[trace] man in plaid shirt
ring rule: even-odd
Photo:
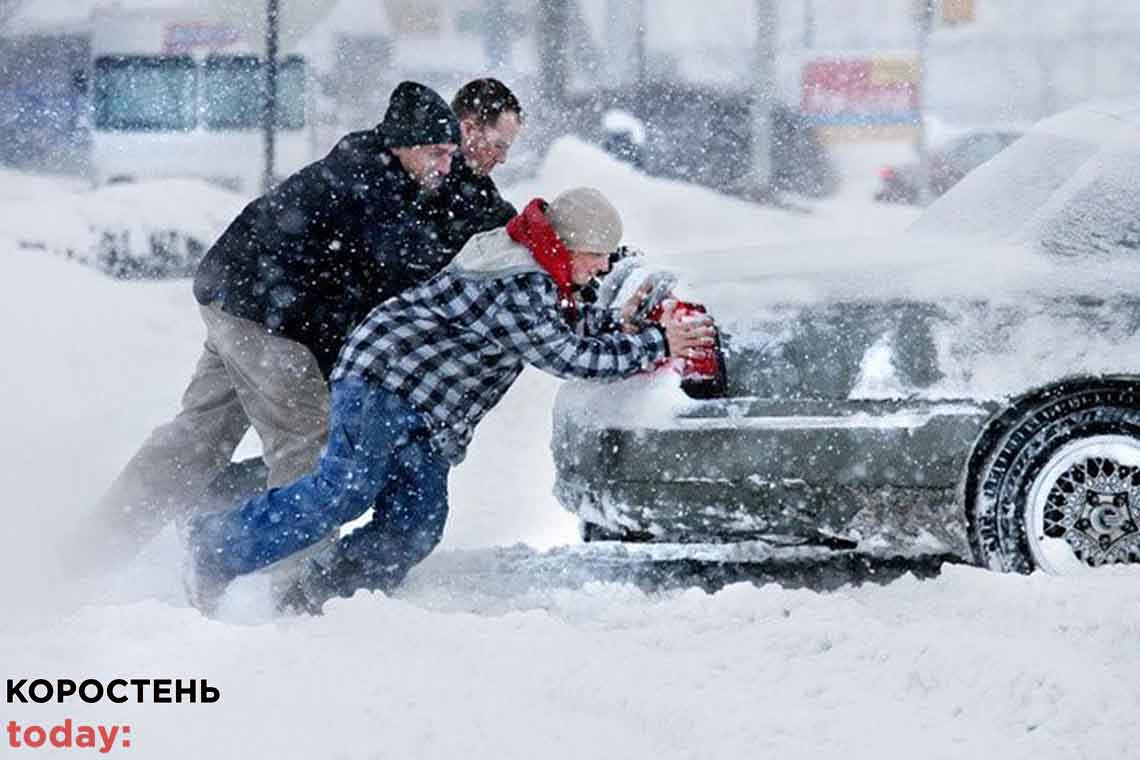
[[[449,467],[462,461],[476,424],[499,401],[527,363],[561,377],[604,380],[632,376],[670,355],[680,356],[713,344],[713,329],[707,319],[682,323],[668,311],[660,324],[634,325],[629,321],[642,291],[616,316],[576,302],[574,290],[608,269],[610,255],[621,241],[621,221],[617,212],[598,190],[579,188],[562,193],[549,205],[538,198],[505,227],[474,236],[445,270],[424,284],[386,301],[350,334],[332,375],[332,410],[329,442],[315,473],[251,499],[234,510],[200,516],[190,523],[191,564],[188,584],[195,603],[208,609],[231,579],[262,568],[307,547],[376,504],[373,520],[345,537],[322,559],[314,560],[285,603],[312,611],[332,595],[349,595],[359,587],[390,589],[402,581],[409,569],[429,554],[441,537],[448,510],[446,489]]]

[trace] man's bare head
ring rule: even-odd
[[[452,109],[459,120],[462,135],[461,150],[471,169],[481,176],[489,175],[497,165],[505,163],[509,151],[523,126],[524,116],[518,99],[505,84],[494,78],[482,78],[470,82],[459,90],[452,102]]]

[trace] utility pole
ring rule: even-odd
[[[802,46],[806,49],[812,49],[815,45],[816,24],[815,15],[814,0],[804,0],[803,21]]]
[[[273,187],[275,175],[275,145],[277,114],[278,44],[279,30],[279,0],[267,0],[266,8],[265,73],[265,92],[263,116],[264,160],[263,191],[267,192]]]
[[[635,76],[636,85],[639,93],[646,82],[647,76],[646,62],[647,54],[647,18],[645,0],[636,0],[636,19],[635,48],[634,53],[636,61]]]
[[[509,67],[511,63],[510,32],[510,19],[507,0],[483,0],[483,33],[485,53],[488,67],[494,72]]]
[[[1085,73],[1086,91],[1082,99],[1090,99],[1096,97],[1098,93],[1096,68],[1097,64],[1096,58],[1098,41],[1097,4],[1096,0],[1088,0],[1085,12],[1085,38],[1084,42],[1085,54]]]
[[[570,22],[570,10],[568,0],[539,0],[537,10],[538,28],[537,32],[541,78],[545,85],[542,99],[551,106],[551,114],[558,114],[564,104],[568,85],[569,47],[566,32]]]
[[[644,0],[607,0],[605,7],[606,26],[602,43],[604,47],[603,58],[606,64],[603,74],[609,87],[613,89],[637,88],[644,78],[645,34]]]
[[[935,0],[916,0],[917,4],[915,15],[917,31],[917,47],[916,108],[918,119],[918,130],[916,147],[919,158],[919,202],[923,205],[929,204],[931,177],[928,139],[925,116],[927,77],[928,38],[933,25],[935,10]]]
[[[777,87],[776,78],[777,11],[776,0],[756,0],[757,23],[751,93],[751,137],[752,185],[759,192],[765,191],[771,184],[771,141],[772,109]]]

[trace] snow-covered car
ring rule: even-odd
[[[1070,572],[1104,564],[1140,561],[1140,159],[1140,98],[1084,106],[1046,120],[943,197],[901,236],[684,255],[652,262],[678,275],[677,293],[704,304],[719,322],[727,364],[728,398],[690,399],[668,371],[602,386],[571,382],[559,389],[553,442],[557,497],[582,522],[584,538],[664,542],[731,542],[747,540],[819,544],[901,554],[950,553],[996,570]]]

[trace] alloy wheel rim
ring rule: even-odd
[[[1035,567],[1054,574],[1076,574],[1107,564],[1140,563],[1140,440],[1120,435],[1100,435],[1068,443],[1053,455],[1032,484],[1025,516],[1027,538]]]

